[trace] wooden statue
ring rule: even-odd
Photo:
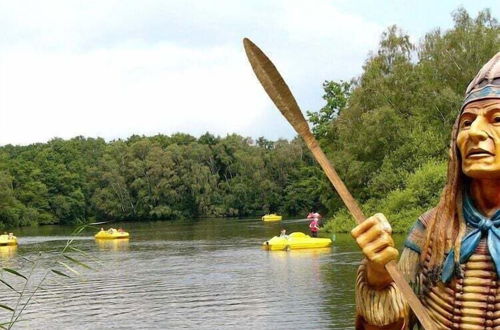
[[[499,284],[500,264],[500,51],[482,68],[467,88],[465,100],[453,128],[451,140],[447,182],[437,206],[420,217],[410,232],[397,267],[412,287],[430,316],[436,329],[500,329],[500,288]],[[397,259],[398,252],[394,247],[389,223],[382,214],[376,214],[352,230],[352,234],[365,255],[365,259],[359,268],[356,283],[357,329],[398,329],[421,328],[408,305],[386,270],[384,265]]]

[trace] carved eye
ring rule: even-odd
[[[497,116],[493,118],[493,122],[496,123],[500,123],[500,116]]]
[[[472,122],[472,120],[464,120],[462,123],[462,127],[463,127],[467,128],[471,126]]]

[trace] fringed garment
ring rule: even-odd
[[[410,232],[405,244],[398,266],[403,275],[410,284],[435,323],[437,329],[500,329],[500,291],[494,264],[491,258],[485,238],[482,239],[467,262],[457,269],[456,275],[449,283],[445,284],[440,280],[440,272],[428,267],[429,256],[421,265],[420,258],[426,235],[426,227],[430,217],[430,211],[420,217]],[[365,275],[365,267],[364,262],[358,270],[356,292],[357,320],[356,329],[421,329],[420,325],[405,302],[400,292],[393,284],[383,290],[377,290],[368,286]]]

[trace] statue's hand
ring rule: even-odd
[[[394,242],[391,235],[392,229],[389,223],[383,214],[377,213],[360,224],[351,231],[351,235],[355,238],[357,243],[361,249],[367,260],[366,270],[367,280],[370,285],[376,287],[384,287],[391,283],[392,279],[385,269],[385,265],[389,262],[397,259],[398,251],[394,247]]]

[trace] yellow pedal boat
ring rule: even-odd
[[[115,229],[110,229],[108,230],[102,230],[98,232],[95,236],[96,239],[120,239],[129,238],[130,236],[128,232],[126,232],[122,231],[122,232]]]
[[[332,240],[328,238],[314,238],[301,232],[294,232],[289,235],[282,237],[276,236],[269,240],[263,243],[263,248],[267,250],[279,250],[300,249],[321,248],[328,247],[332,244]]]
[[[265,214],[267,215],[262,216],[262,221],[280,221],[282,220],[282,216],[275,214]]]
[[[0,246],[10,246],[17,245],[17,237],[12,235],[10,236],[6,234],[2,234],[4,235],[0,235]]]

